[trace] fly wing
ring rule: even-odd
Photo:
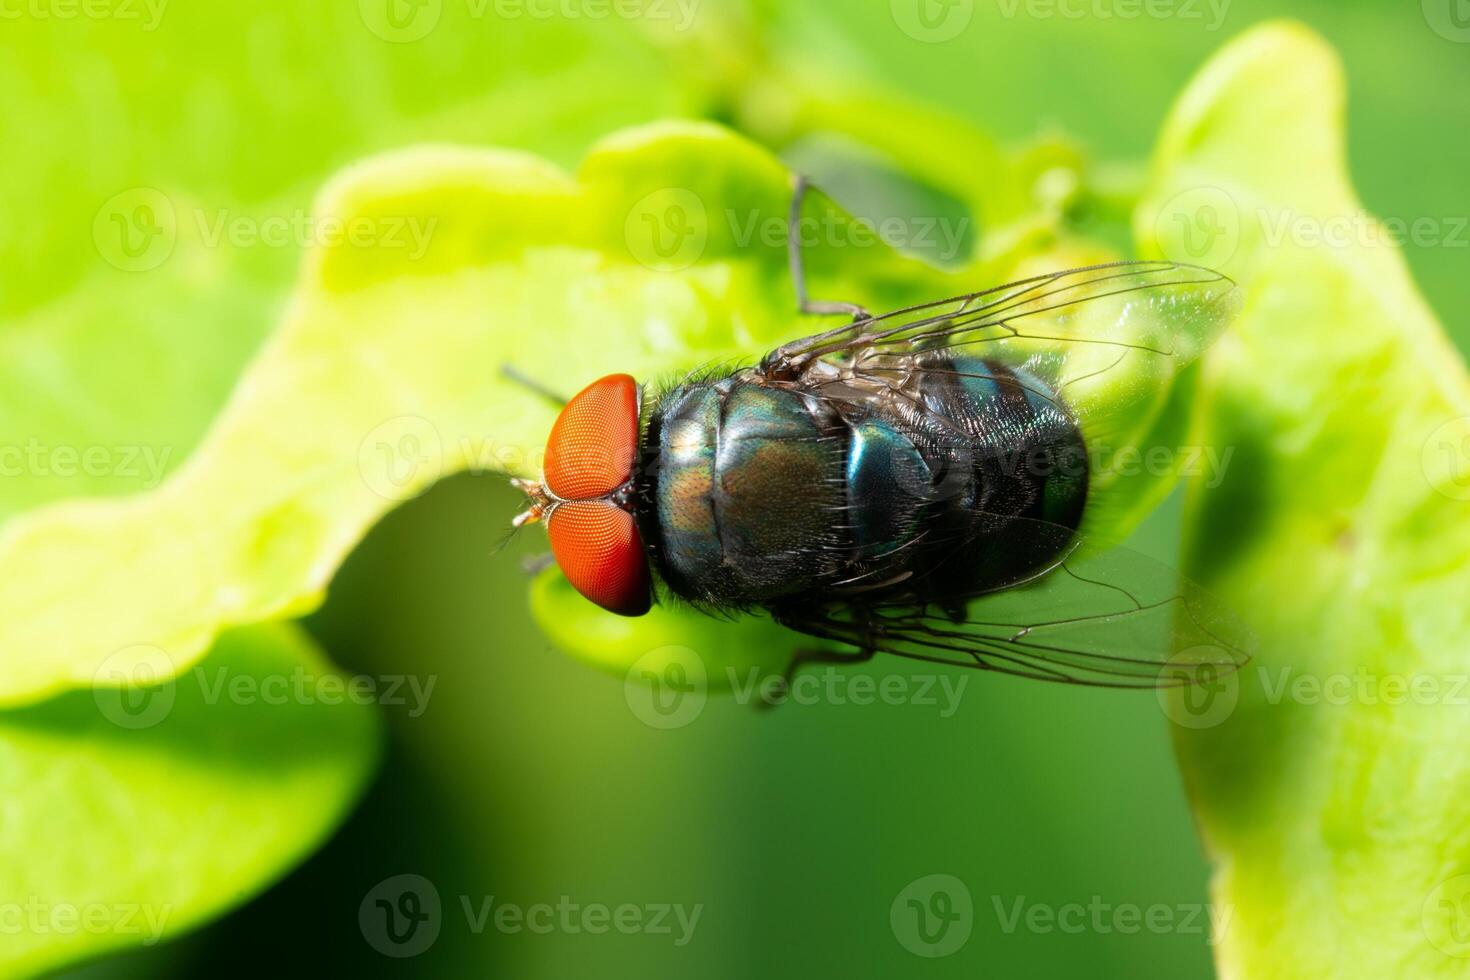
[[[835,360],[870,378],[898,380],[912,369],[911,358],[920,351],[971,355],[1025,370],[1062,398],[1083,425],[1167,386],[1173,375],[1200,356],[1230,323],[1239,309],[1239,292],[1230,278],[1203,267],[1159,261],[1116,263],[1055,272],[983,291],[898,310],[794,341],[766,355],[760,369],[770,377],[797,379],[818,360]]]
[[[964,610],[948,616],[927,603],[896,601],[867,606],[852,602],[777,611],[777,619],[787,626],[816,637],[926,662],[943,663],[1062,683],[1121,688],[1157,688],[1209,683],[1240,668],[1249,658],[1255,642],[1250,630],[1201,588],[1175,570],[1124,548],[1093,554],[1079,547],[1038,576],[1009,588],[973,598]]]
[[[1229,278],[1203,267],[1163,262],[1124,262],[1055,272],[988,290],[864,319],[786,345],[768,354],[759,367],[774,384],[789,384],[839,405],[875,406],[941,433],[951,429],[950,421],[934,413],[911,383],[922,363],[924,373],[949,372],[1023,391],[1028,399],[1050,401],[1074,422],[1085,445],[1089,467],[1087,506],[1081,529],[1096,543],[1122,542],[1146,512],[1168,493],[1178,475],[1208,459],[1213,467],[1222,463],[1207,447],[1186,448],[1188,413],[1174,399],[1188,395],[1179,375],[1231,324],[1240,306],[1241,292]]]
[[[776,383],[789,383],[829,399],[904,403],[936,430],[945,428],[907,388],[918,356],[940,353],[967,360],[965,370],[1059,402],[1075,421],[1091,453],[1133,443],[1166,412],[1173,379],[1227,328],[1239,309],[1240,293],[1230,279],[1207,268],[1164,262],[1124,262],[1063,271],[861,320],[784,345],[766,356],[759,369]],[[778,620],[808,635],[924,661],[948,663],[1063,683],[1116,687],[1164,687],[1206,683],[1246,663],[1254,640],[1235,617],[1178,572],[1126,549],[1097,547],[1127,531],[1124,516],[1140,509],[1125,478],[1091,471],[1083,536],[1067,528],[1037,527],[1037,541],[1054,539],[1056,559],[1019,578],[940,609],[924,601],[923,583],[905,594],[902,583],[841,582],[845,596],[824,605],[775,610]],[[997,363],[1008,370],[989,374]]]

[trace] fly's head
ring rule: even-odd
[[[651,607],[651,580],[648,561],[634,512],[635,500],[633,485],[639,446],[640,391],[635,380],[627,374],[614,374],[595,381],[568,401],[554,424],[547,442],[542,480],[515,480],[514,484],[528,494],[529,507],[513,520],[516,526],[537,521],[545,522],[554,558],[571,584],[587,599],[618,615],[638,616]]]

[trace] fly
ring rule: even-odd
[[[789,257],[801,313],[849,317],[844,325],[785,343],[748,368],[684,382],[649,399],[632,376],[617,373],[597,380],[566,402],[549,435],[541,481],[516,480],[530,504],[514,523],[544,521],[559,569],[584,597],[615,614],[637,617],[664,596],[713,612],[765,612],[789,628],[844,648],[796,651],[792,662],[865,660],[879,652],[1054,681],[1116,687],[1178,686],[1215,678],[1248,660],[1249,633],[1178,573],[1120,549],[1103,549],[1089,535],[1122,491],[1093,471],[1091,447],[1130,424],[1129,412],[1154,397],[1228,325],[1239,303],[1232,280],[1205,268],[1160,261],[1122,262],[1054,272],[978,292],[875,315],[854,304],[809,299],[796,234],[806,184],[798,178],[791,211]]]

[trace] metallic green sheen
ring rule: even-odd
[[[657,460],[657,507],[664,549],[670,565],[682,577],[696,582],[717,574],[723,558],[715,520],[713,498],[715,446],[714,437],[720,426],[721,397],[713,387],[696,387],[684,393],[670,405],[659,435],[659,454]]]
[[[852,425],[846,472],[849,508],[846,523],[850,528],[856,548],[856,558],[870,560],[891,554],[919,534],[919,521],[932,493],[933,476],[928,465],[913,442],[888,421],[874,417]]]
[[[739,385],[727,400],[716,456],[717,519],[727,559],[734,561],[741,587],[774,595],[806,589],[847,557],[838,531],[846,501],[843,473],[844,446],[840,437],[825,436],[799,396],[787,390]]]
[[[847,499],[844,482],[844,439],[825,435],[796,392],[727,380],[718,384],[697,386],[677,394],[667,410],[660,435],[656,495],[666,569],[671,576],[717,598],[774,597],[808,589],[847,557],[840,528]]]

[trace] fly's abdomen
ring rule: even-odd
[[[1026,371],[979,358],[956,357],[927,360],[918,381],[919,397],[926,411],[914,417],[945,420],[946,425],[922,424],[911,432],[933,475],[931,507],[925,519],[927,538],[915,547],[934,598],[942,599],[945,593],[968,594],[1013,581],[1056,560],[1081,522],[1087,494],[1088,471],[1085,445],[1075,420],[1060,396]]]
[[[851,422],[845,478],[848,505],[843,526],[850,536],[854,561],[865,563],[891,564],[922,535],[925,521],[936,499],[934,472],[912,436],[894,421],[877,415]]]

